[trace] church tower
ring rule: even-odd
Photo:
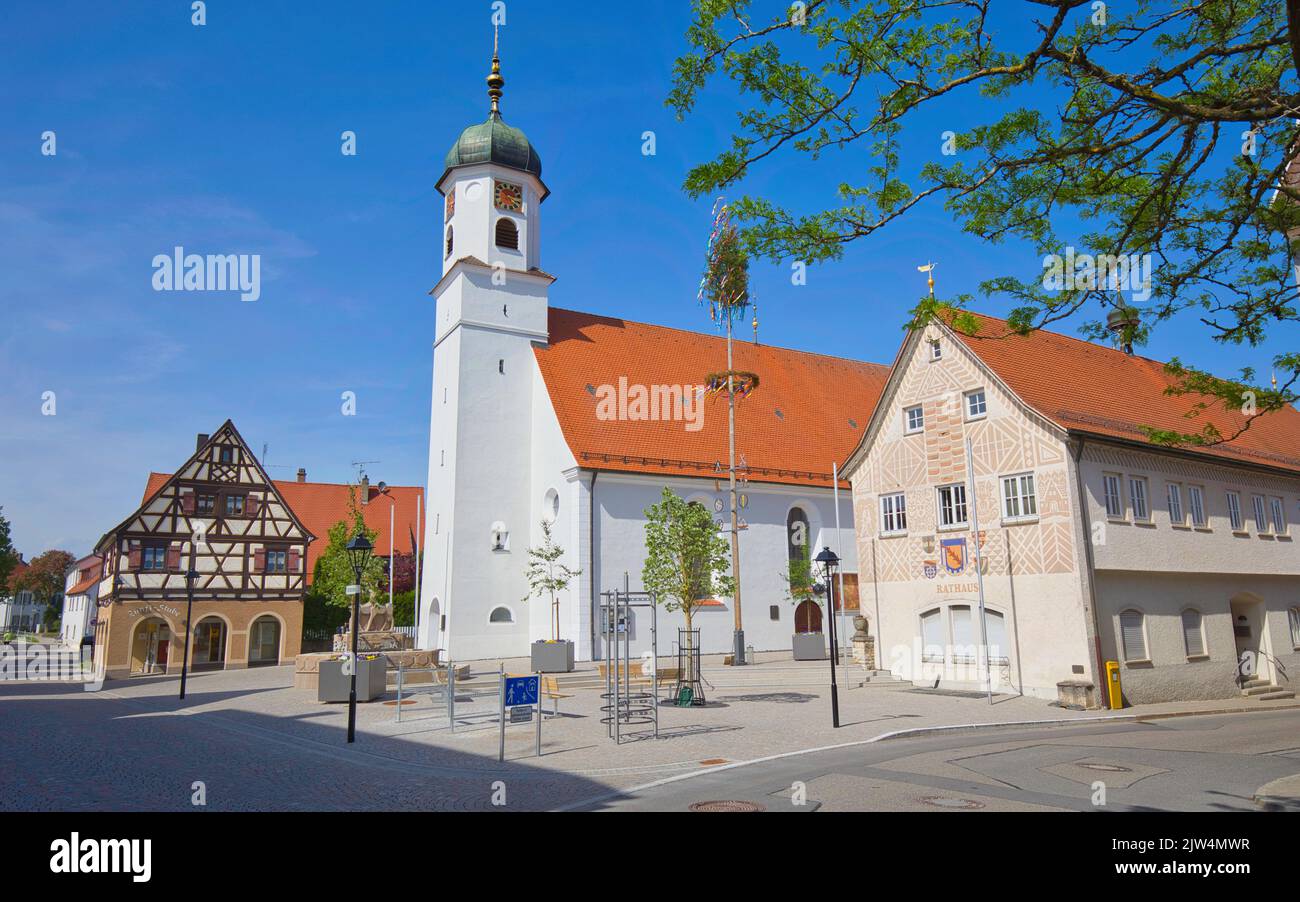
[[[525,571],[530,524],[529,482],[535,362],[532,345],[548,341],[548,290],[553,278],[540,270],[539,206],[549,193],[541,178],[541,159],[522,131],[506,124],[500,110],[504,84],[496,42],[487,82],[490,107],[487,121],[466,127],[447,154],[444,171],[436,186],[442,197],[442,276],[432,290],[436,311],[425,550],[420,603],[419,647],[443,649],[446,657],[459,660],[504,654],[527,655],[529,632]]]

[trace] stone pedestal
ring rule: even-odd
[[[1089,710],[1095,707],[1094,694],[1095,687],[1092,682],[1081,680],[1058,681],[1058,701],[1061,707],[1076,710]]]
[[[855,631],[851,639],[853,661],[868,670],[876,670],[875,639],[868,634],[868,628],[869,624],[867,618],[862,616],[855,616],[853,619]]]

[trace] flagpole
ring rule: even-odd
[[[838,497],[838,467],[837,462],[833,462],[833,494],[835,513],[835,527],[836,531],[835,548],[837,555],[841,550],[841,540],[840,505]],[[839,587],[839,604],[840,630],[841,636],[849,636],[844,620],[846,605],[844,591],[844,567],[840,566],[838,575]],[[830,615],[834,616],[836,612],[832,611]],[[842,560],[844,555],[840,555]]]
[[[979,520],[971,439],[966,438],[966,459],[969,487],[969,504],[973,522],[975,551],[974,558],[978,587],[981,634],[985,671],[986,692],[988,703],[992,706],[991,677],[991,663],[989,657],[984,585],[982,575],[982,553],[980,541]]]

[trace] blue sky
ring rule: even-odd
[[[18,548],[30,557],[51,546],[80,553],[138,504],[148,470],[172,469],[191,453],[195,436],[231,418],[279,479],[305,466],[314,481],[355,479],[354,460],[368,460],[372,480],[421,485],[425,477],[434,310],[427,293],[439,276],[440,204],[434,188],[446,151],[463,127],[486,118],[490,3],[210,1],[206,26],[192,27],[188,2],[9,0],[0,59],[0,310],[0,498]],[[716,91],[682,124],[662,105],[689,16],[685,1],[575,7],[537,0],[511,0],[502,37],[505,121],[524,129],[541,154],[550,195],[542,212],[542,266],[556,276],[552,304],[684,328],[712,329],[695,299],[711,203],[689,200],[679,189],[688,167],[724,146],[734,101]],[[775,344],[888,363],[896,352],[905,313],[925,287],[914,265],[936,258],[940,288],[961,293],[1014,264],[1038,272],[1040,261],[1014,246],[988,247],[961,233],[939,206],[930,206],[791,287],[788,269],[762,264],[754,272],[763,339]],[[194,253],[261,254],[262,299],[244,304],[232,293],[153,292],[151,260],[179,245]],[[743,187],[806,211],[833,203],[836,182],[861,177],[867,159],[852,151],[827,155],[815,170],[794,156],[775,159]],[[1218,347],[1190,321],[1165,327],[1146,350],[1229,374],[1248,364],[1266,371],[1281,342],[1254,349]],[[938,148],[939,133],[980,119],[969,107],[917,122],[918,146]],[[343,130],[357,132],[357,156],[339,153]],[[41,134],[56,131],[58,156],[41,156]],[[357,393],[357,416],[339,412],[345,390]],[[641,134],[656,132],[657,155],[641,155]],[[55,392],[56,415],[41,415],[44,392]]]

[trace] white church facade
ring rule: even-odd
[[[547,295],[554,278],[541,268],[540,208],[547,196],[539,156],[522,132],[505,124],[498,109],[503,81],[494,57],[488,121],[465,130],[453,146],[437,186],[444,198],[443,275],[431,292],[436,304],[427,514],[419,642],[455,660],[527,655],[531,641],[550,638],[548,603],[527,600],[527,549],[540,543],[543,518],[579,576],[560,599],[561,637],[574,642],[578,661],[599,656],[599,593],[624,586],[639,590],[644,554],[644,509],[659,500],[664,485],[727,519],[727,399],[703,392],[706,374],[726,367],[725,338],[553,308]],[[830,546],[844,559],[846,609],[855,605],[857,572],[847,480],[839,484],[838,532],[831,470],[855,446],[887,374],[886,367],[736,341],[735,368],[759,374],[761,388],[737,403],[737,441],[741,477],[740,595],[746,644],[758,650],[790,649],[797,614],[786,590],[792,530],[815,548]],[[735,599],[710,599],[694,617],[705,653],[731,651]],[[659,651],[670,653],[682,617],[660,612]],[[630,627],[634,651],[649,647],[645,613],[634,612]],[[820,612],[799,611],[804,628],[821,621]]]

